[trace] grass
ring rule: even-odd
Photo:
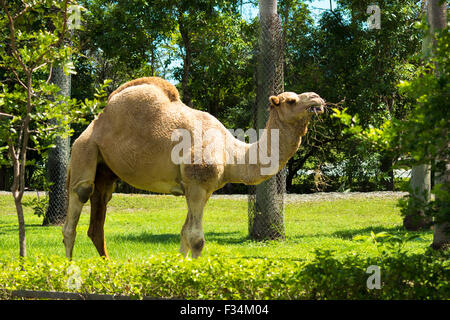
[[[211,199],[206,206],[204,216],[204,229],[206,244],[202,256],[287,259],[292,260],[310,259],[315,249],[324,249],[335,250],[338,255],[352,253],[363,256],[377,254],[377,248],[370,242],[351,240],[358,235],[370,235],[371,231],[401,235],[405,233],[402,227],[402,218],[396,205],[397,199],[374,199],[319,201],[288,204],[285,209],[286,240],[281,241],[256,242],[248,239],[247,200]],[[105,227],[107,247],[111,258],[123,261],[142,258],[161,253],[177,255],[179,247],[179,233],[183,224],[187,210],[185,199],[181,197],[166,196],[128,195],[116,194],[111,201],[108,210]],[[42,227],[42,219],[33,214],[30,208],[25,208],[27,257],[48,256],[52,255],[64,256],[64,246],[62,242],[61,226]],[[11,195],[0,195],[0,258],[15,259],[18,255],[18,227],[14,204]],[[77,230],[77,237],[74,250],[74,259],[92,258],[98,255],[87,234],[89,219],[89,206],[84,207]],[[422,232],[419,239],[406,244],[409,253],[422,253],[432,241],[432,232]]]

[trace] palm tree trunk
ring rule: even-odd
[[[66,187],[66,182],[70,151],[70,137],[64,138],[57,136],[54,142],[55,146],[49,153],[47,169],[47,175],[48,179],[52,184],[49,191],[49,205],[42,225],[55,225],[63,223],[65,218],[68,198]],[[70,74],[66,75],[61,67],[57,67],[52,69],[51,81],[60,88],[60,94],[70,97],[71,93],[71,78]]]
[[[191,92],[189,86],[190,69],[192,62],[192,53],[191,42],[189,34],[189,30],[186,24],[185,18],[183,16],[183,12],[179,8],[178,17],[178,23],[179,29],[182,39],[182,41],[185,52],[183,59],[183,71],[181,83],[182,87],[182,99],[185,104],[190,107],[193,107]]]

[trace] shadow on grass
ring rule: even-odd
[[[143,232],[139,234],[116,235],[109,238],[113,241],[128,241],[149,243],[174,244],[178,244],[180,241],[180,234],[154,234],[146,232]],[[205,240],[209,242],[216,242],[220,244],[240,244],[244,242],[249,240],[248,236],[239,236],[239,232],[235,231],[233,232],[209,232],[205,233]]]
[[[404,235],[407,233],[412,233],[399,226],[390,227],[380,226],[374,226],[372,227],[367,227],[358,229],[344,230],[337,231],[330,234],[330,236],[337,237],[347,240],[352,240],[356,236],[361,235],[368,236],[372,231],[376,234],[381,232],[385,232],[393,235],[400,236]],[[427,234],[432,231],[420,231],[414,233],[421,234]],[[421,239],[418,241],[427,241],[422,239]]]
[[[18,224],[9,224],[5,225],[0,225],[0,234],[5,234],[3,235],[12,234],[18,232]],[[28,231],[32,230],[39,229],[43,230],[43,227],[47,227],[49,226],[44,226],[41,224],[25,224],[25,230]],[[58,226],[58,225],[56,226],[57,228]],[[54,226],[50,226],[53,227],[55,227]]]
[[[306,238],[325,237],[336,238],[340,238],[344,240],[352,240],[356,236],[362,235],[363,236],[369,236],[373,232],[376,234],[381,232],[385,232],[394,235],[398,236],[402,236],[408,233],[413,233],[406,230],[400,226],[370,226],[367,227],[356,229],[340,230],[328,233],[321,233],[300,235],[288,236],[288,240],[300,240]],[[423,235],[430,234],[432,231],[419,231],[414,233],[418,235]],[[420,238],[418,241],[427,241]]]

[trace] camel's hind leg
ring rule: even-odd
[[[76,235],[76,227],[78,223],[81,211],[84,205],[89,199],[94,190],[94,182],[98,160],[98,151],[97,146],[82,135],[73,144],[69,168],[67,185],[68,189],[68,206],[67,213],[63,229],[63,240],[66,252],[66,257],[72,258],[72,254]]]
[[[203,217],[203,210],[212,192],[209,192],[200,186],[194,185],[186,185],[186,196],[188,208],[188,214],[185,222],[182,228],[181,235],[180,253],[186,258],[190,249],[193,258],[197,258],[201,255],[205,241],[203,231],[202,221]]]
[[[88,235],[91,239],[100,255],[108,258],[104,235],[104,225],[106,213],[106,206],[110,199],[111,199],[114,188],[114,183],[118,177],[104,164],[100,163],[97,167],[95,182],[94,192],[91,197],[91,206],[90,227],[89,225]]]

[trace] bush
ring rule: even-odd
[[[450,265],[448,252],[435,252],[430,250],[423,255],[409,255],[402,251],[373,257],[361,257],[355,254],[339,257],[328,251],[316,251],[315,256],[311,261],[278,261],[270,259],[227,259],[219,257],[209,257],[196,260],[184,259],[179,256],[168,255],[154,256],[145,260],[121,262],[99,258],[72,262],[60,257],[0,261],[0,293],[3,298],[9,298],[11,290],[36,290],[125,295],[138,298],[145,296],[167,298],[196,299],[450,299]],[[370,265],[378,265],[381,271],[381,289],[367,289],[367,280],[370,275],[365,272]],[[71,284],[75,273],[69,269],[71,264],[75,264],[81,275],[80,288]]]

